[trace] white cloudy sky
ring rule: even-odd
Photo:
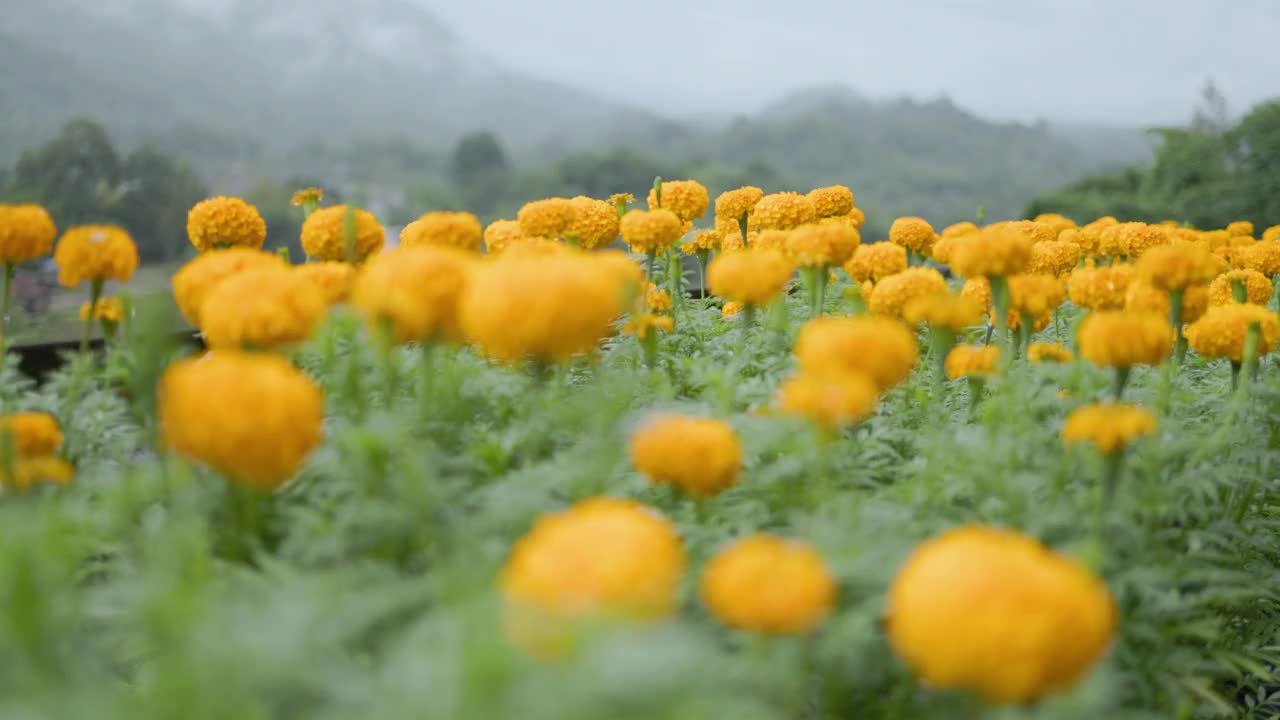
[[[1024,119],[1043,117],[1121,124],[1154,123],[1184,120],[1206,79],[1213,78],[1237,111],[1280,92],[1280,0],[639,0],[421,0],[456,30],[463,40],[509,66],[674,114],[750,110],[793,88],[840,82],[873,96],[949,94],[957,103],[991,116]]]

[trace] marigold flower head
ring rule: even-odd
[[[712,260],[707,269],[707,284],[713,294],[737,302],[756,307],[762,307],[782,293],[794,272],[794,265],[781,251],[768,249],[751,249],[747,250],[727,250],[719,254]]]
[[[1035,244],[1032,248],[1028,272],[1038,274],[1060,276],[1072,270],[1078,263],[1081,257],[1081,250],[1079,245],[1068,241],[1046,241]]]
[[[292,477],[312,450],[320,444],[323,435],[324,399],[319,386],[285,359],[270,354],[249,354],[230,351],[215,351],[199,357],[177,361],[165,371],[159,386],[159,421],[164,444],[181,455],[212,467],[231,481],[264,491],[271,491]]]
[[[790,236],[793,231],[773,230],[763,230],[755,234],[751,239],[750,249],[768,249],[786,251],[788,247],[788,241]]]
[[[1068,445],[1087,443],[1093,444],[1100,453],[1107,454],[1122,451],[1138,437],[1154,435],[1158,423],[1154,415],[1139,406],[1125,403],[1104,402],[1081,406],[1068,415],[1061,433],[1062,441]]]
[[[621,218],[620,228],[623,239],[631,248],[634,253],[645,254],[656,252],[661,253],[676,243],[684,233],[683,223],[677,215],[665,208],[646,211],[632,210]]]
[[[767,634],[796,635],[806,634],[822,623],[834,608],[837,591],[836,584],[820,554],[807,544],[763,534],[757,534],[740,539],[717,553],[708,563],[700,579],[700,593],[704,604],[714,617],[727,626],[742,630]]]
[[[813,223],[817,220],[817,211],[812,201],[807,197],[794,192],[782,192],[766,195],[761,198],[755,206],[752,218],[761,230],[791,230],[802,225]]]
[[[1072,220],[1057,213],[1042,213],[1033,219],[1034,222],[1051,227],[1059,234],[1064,230],[1077,228],[1077,224]]]
[[[290,206],[305,207],[309,205],[313,206],[317,204],[324,198],[325,194],[321,188],[315,187],[310,187],[295,191],[291,197]]]
[[[741,464],[742,451],[737,436],[729,425],[720,420],[676,415],[669,415],[650,420],[632,434],[629,443],[630,458],[634,466],[653,483],[670,485],[693,497],[702,498],[717,494],[736,484]]]
[[[865,225],[866,219],[865,213],[860,209],[854,206],[848,214],[849,220],[854,227],[860,230]]]
[[[1143,224],[1141,223],[1129,222],[1125,223],[1118,223],[1104,227],[1098,233],[1097,253],[1116,259],[1128,255],[1127,235],[1131,227]]]
[[[1092,313],[1080,324],[1078,343],[1080,354],[1086,359],[1099,366],[1125,368],[1143,364],[1157,365],[1163,362],[1173,349],[1175,335],[1166,317],[1151,313],[1139,313],[1133,314],[1117,311],[1101,311]]]
[[[889,241],[905,248],[917,254],[927,254],[935,239],[934,228],[926,221],[917,217],[900,217],[893,222],[889,230]]]
[[[674,332],[675,326],[674,319],[669,315],[661,315],[647,312],[634,315],[628,320],[623,329],[623,333],[636,336],[639,340],[644,341],[659,331],[669,333]]]
[[[73,227],[67,230],[59,241],[54,252],[54,261],[59,269],[59,282],[66,287],[74,287],[85,281],[101,281],[112,280],[122,283],[128,282],[132,277],[139,263],[137,248],[129,234],[122,228],[111,225],[89,225]]]
[[[700,251],[714,251],[722,249],[723,237],[720,229],[709,229],[698,232],[693,240],[685,241],[681,246],[682,253],[686,255],[693,255]],[[735,231],[735,235],[740,234]]]
[[[1027,357],[1032,364],[1044,362],[1063,363],[1071,363],[1074,359],[1074,355],[1070,350],[1057,343],[1031,343],[1027,349]]]
[[[744,214],[749,214],[764,195],[762,189],[754,186],[746,186],[721,193],[715,200],[715,212],[717,219],[728,219],[736,223]]]
[[[1280,224],[1276,224],[1266,229],[1263,233],[1261,239],[1264,242],[1280,241]]]
[[[907,269],[879,280],[874,286],[868,301],[868,308],[871,314],[902,318],[905,306],[913,300],[929,296],[944,295],[948,293],[946,282],[940,273],[932,268],[917,267]]]
[[[65,485],[74,478],[75,468],[64,460],[53,455],[44,455],[16,459],[12,464],[12,478],[6,468],[0,466],[0,487],[23,491],[42,483]]]
[[[564,198],[556,197],[526,203],[518,212],[517,217],[524,237],[545,237],[551,239],[564,238],[573,227],[576,219],[576,210],[571,200]]]
[[[575,219],[566,236],[585,249],[592,249],[608,245],[615,241],[619,234],[619,217],[614,206],[607,202],[583,196],[577,196],[570,201],[575,211]]]
[[[947,238],[964,236],[978,233],[980,230],[977,225],[969,221],[963,221],[949,225],[940,232],[940,237]]]
[[[348,263],[336,262],[314,262],[294,267],[293,272],[303,278],[319,290],[326,303],[330,305],[346,303],[357,274],[356,269]]]
[[[617,193],[610,196],[608,200],[609,204],[616,208],[619,204],[626,205],[634,203],[636,199],[632,193]]]
[[[1134,273],[1133,265],[1117,264],[1112,266],[1094,267],[1088,265],[1076,269],[1070,275],[1067,283],[1069,299],[1077,306],[1094,310],[1111,310],[1123,308],[1125,301],[1125,295]]]
[[[1247,332],[1250,325],[1257,324],[1260,332],[1257,353],[1258,358],[1275,350],[1280,340],[1280,318],[1261,305],[1232,303],[1210,307],[1200,319],[1185,328],[1184,334],[1191,348],[1205,358],[1225,358],[1237,363],[1243,363]]]
[[[41,205],[29,204],[10,205],[0,203],[0,264],[16,265],[26,263],[48,255],[52,252],[57,233],[56,227],[48,212]]]
[[[1008,276],[1021,272],[1030,264],[1032,242],[1024,227],[1011,223],[998,223],[982,229],[979,233],[958,238],[950,251],[950,266],[959,274],[967,278],[981,277]]]
[[[1238,283],[1244,283],[1247,303],[1265,306],[1269,301],[1273,293],[1273,287],[1269,278],[1255,270],[1246,269],[1227,272],[1215,278],[1208,288],[1209,303],[1214,306],[1228,304],[1236,302],[1233,295],[1233,284]]]
[[[1027,273],[1012,276],[1008,278],[1010,302],[1010,310],[1018,315],[1030,315],[1034,317],[1049,314],[1060,306],[1065,301],[1065,290],[1060,280],[1052,275],[1040,275]]]
[[[286,264],[276,254],[243,248],[234,248],[226,250],[214,251],[200,255],[183,266],[171,279],[175,301],[184,318],[195,327],[201,327],[201,309],[208,294],[227,278],[247,269],[265,266],[284,268]]]
[[[944,329],[955,334],[980,323],[987,309],[972,297],[952,294],[948,291],[943,291],[912,298],[903,305],[902,318],[914,325],[926,323],[935,328]]]
[[[744,303],[736,301],[729,301],[723,304],[721,313],[723,318],[730,318],[739,314],[745,306]]]
[[[259,250],[266,240],[267,227],[257,208],[240,198],[220,196],[204,200],[196,204],[188,211],[187,230],[189,239],[199,252],[232,247],[246,247]]]
[[[354,230],[353,245],[349,252],[347,237],[348,205],[338,205],[315,211],[305,220],[301,230],[301,244],[306,254],[313,259],[329,261],[361,262],[382,250],[385,240],[385,230],[372,213],[358,208],[351,208]]]
[[[798,266],[823,268],[843,265],[852,255],[860,243],[860,236],[857,230],[850,225],[841,223],[824,223],[803,225],[791,231],[787,238],[785,248],[787,253]]]
[[[986,310],[992,307],[992,293],[989,281],[984,277],[975,277],[966,281],[962,288],[960,293],[961,297],[969,298]]]
[[[400,246],[413,247],[432,245],[443,245],[455,247],[471,252],[479,252],[483,233],[482,227],[475,215],[467,212],[451,212],[440,211],[427,213],[405,226],[400,235]],[[611,208],[609,213],[617,219]]]
[[[661,200],[659,204],[656,189],[650,189],[647,200],[650,210],[661,208],[673,212],[684,222],[690,222],[703,216],[711,201],[706,187],[695,180],[673,180],[661,182]]]
[[[1280,274],[1280,242],[1257,242],[1239,254],[1244,268],[1254,270],[1268,277],[1273,277]]]
[[[1132,282],[1126,292],[1124,310],[1130,313],[1152,313],[1166,317],[1170,317],[1171,299],[1168,291],[1158,289],[1141,282]],[[1184,323],[1193,322],[1203,315],[1208,306],[1208,292],[1206,287],[1194,286],[1186,289],[1183,294],[1182,305],[1182,319]]]
[[[1180,290],[1209,282],[1214,277],[1217,269],[1209,252],[1196,245],[1185,243],[1176,243],[1153,248],[1144,253],[1135,266],[1135,273],[1138,280],[1161,290]]]
[[[1064,230],[1060,233],[1058,241],[1069,243],[1076,246],[1079,250],[1081,256],[1087,256],[1097,252],[1097,248],[1098,232],[1089,233],[1082,228]]]
[[[813,190],[806,195],[814,207],[818,218],[841,216],[847,217],[854,208],[855,199],[852,192],[847,186],[839,185],[834,185]]]
[[[670,296],[665,289],[657,287],[654,283],[649,283],[645,298],[645,304],[648,309],[658,312],[670,311],[672,307],[672,301]]]
[[[782,383],[778,393],[778,405],[784,413],[808,419],[827,431],[861,422],[873,414],[879,398],[880,390],[872,379],[860,372],[802,372]]]
[[[1037,541],[1017,533],[981,526],[970,526],[952,529],[918,546],[899,571],[888,590],[886,628],[891,647],[930,687],[974,690],[994,703],[1026,703],[1075,684],[1104,652],[1115,630],[1116,608],[1104,584],[1079,564],[1046,548]]]
[[[1121,233],[1122,253],[1132,259],[1142,258],[1151,249],[1170,244],[1172,237],[1166,226],[1141,223],[1127,223],[1117,227],[1122,228]]]
[[[207,295],[200,310],[201,326],[207,345],[212,349],[261,349],[292,345],[304,342],[325,317],[327,302],[319,288],[305,276],[288,267],[265,265],[244,270],[225,279]]]
[[[94,306],[87,302],[82,304],[79,311],[79,318],[81,322],[89,321],[91,312],[95,321],[113,324],[119,324],[123,318],[123,304],[119,297],[104,297],[99,299]]]
[[[1254,233],[1254,226],[1252,222],[1246,221],[1236,221],[1228,224],[1225,229],[1228,235],[1233,237],[1244,236],[1252,236]]]
[[[12,449],[18,458],[26,458],[52,455],[57,452],[63,441],[63,434],[57,419],[48,414],[39,412],[19,412],[0,417],[0,434],[7,434],[11,437]]]
[[[844,269],[855,282],[863,282],[868,280],[877,281],[906,270],[908,266],[905,247],[889,242],[879,242],[858,246],[851,257],[844,264]]]
[[[823,317],[808,322],[800,331],[794,348],[804,375],[836,375],[862,373],[873,381],[881,391],[891,388],[907,378],[918,359],[918,347],[914,333],[900,321],[882,316],[865,316],[850,318]]]
[[[497,255],[510,245],[521,242],[526,239],[519,222],[512,220],[498,220],[489,224],[484,230],[483,239],[487,253],[491,255]]]
[[[991,345],[957,345],[948,352],[944,362],[944,369],[948,378],[955,379],[970,377],[994,376],[998,373],[999,359],[1000,355],[998,347]]]
[[[462,338],[459,322],[459,302],[476,262],[470,252],[451,246],[400,247],[379,255],[362,268],[351,291],[351,303],[372,330],[379,331],[389,327],[392,341],[401,344],[412,342],[459,342]]]

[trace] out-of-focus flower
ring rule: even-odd
[[[858,246],[851,257],[844,264],[844,268],[854,282],[864,282],[869,280],[877,282],[884,278],[898,273],[907,269],[907,260],[905,247],[887,241]]]
[[[702,498],[717,494],[736,484],[742,459],[742,452],[737,436],[729,425],[720,420],[676,415],[670,415],[652,419],[631,435],[629,449],[632,464],[653,483],[672,485],[691,497]]]
[[[1256,324],[1259,328],[1257,358],[1274,351],[1280,341],[1280,318],[1261,305],[1232,303],[1210,307],[1200,319],[1185,328],[1184,334],[1191,348],[1205,358],[1224,358],[1236,363],[1244,362],[1246,339],[1249,326]]]
[[[935,240],[935,234],[932,226],[926,221],[917,217],[900,217],[893,222],[889,231],[889,241],[917,254],[926,255]]]
[[[902,319],[905,306],[913,300],[929,296],[947,295],[948,289],[945,280],[939,272],[931,268],[918,267],[907,269],[879,280],[874,286],[868,301],[868,308],[871,313]]]
[[[450,246],[397,247],[378,256],[362,268],[351,291],[351,304],[376,332],[388,328],[395,343],[423,342],[459,342],[462,337],[459,322],[459,302],[476,261],[469,252]]]
[[[1154,435],[1157,425],[1156,417],[1141,407],[1125,403],[1095,403],[1077,408],[1068,415],[1061,433],[1062,442],[1069,445],[1086,443],[1093,444],[1100,453],[1109,454],[1124,450],[1133,440],[1141,436]]]
[[[315,259],[329,261],[361,262],[382,249],[385,242],[385,231],[374,215],[363,209],[351,208],[353,227],[352,247],[348,248],[347,228],[348,206],[338,205],[314,211],[304,222],[301,232],[301,244],[307,255]]]
[[[784,249],[797,266],[823,268],[839,266],[846,262],[858,247],[860,236],[857,230],[850,225],[841,223],[807,224],[796,228],[788,235]]]
[[[782,383],[778,393],[778,405],[784,413],[808,419],[824,429],[832,430],[860,422],[874,413],[879,396],[879,389],[873,380],[861,372],[802,372]]]
[[[700,593],[704,603],[713,616],[729,627],[766,634],[798,635],[812,631],[828,616],[834,606],[837,592],[836,584],[819,553],[807,544],[757,533],[739,540],[720,551],[709,561],[700,579]]]
[[[1257,271],[1245,269],[1231,271],[1218,276],[1209,286],[1208,291],[1209,302],[1212,306],[1228,304],[1236,302],[1233,295],[1233,285],[1239,283],[1244,285],[1246,296],[1245,302],[1264,306],[1268,303],[1273,293],[1273,287],[1269,278]]]
[[[471,252],[479,252],[483,233],[482,227],[475,215],[465,212],[448,212],[441,211],[427,213],[405,226],[400,235],[400,245],[406,247],[415,247],[433,245],[442,245],[454,247]]]
[[[1071,363],[1074,359],[1073,353],[1062,345],[1054,343],[1031,343],[1027,349],[1027,357],[1032,364],[1044,362],[1057,363]]]
[[[1127,368],[1136,365],[1158,365],[1168,357],[1173,348],[1175,337],[1166,317],[1149,313],[1130,313],[1114,311],[1093,312],[1081,323],[1079,331],[1079,353],[1087,360],[1101,367]]]
[[[35,260],[50,254],[57,235],[57,229],[50,215],[42,206],[33,204],[8,205],[0,203],[0,263],[8,265],[17,265]]]
[[[211,349],[268,349],[297,344],[306,341],[324,317],[327,307],[326,299],[317,286],[305,276],[288,267],[265,265],[244,270],[225,279],[207,295],[199,312],[206,342]]]
[[[810,321],[801,330],[794,347],[802,373],[811,376],[865,374],[883,392],[906,379],[918,360],[918,347],[914,334],[898,320],[876,316],[849,318],[824,317]]]
[[[948,378],[955,379],[970,377],[992,376],[997,375],[1000,355],[998,347],[991,345],[958,345],[950,350],[945,359],[944,366],[945,372]]]
[[[85,281],[100,282],[109,280],[124,283],[131,279],[139,263],[137,248],[129,234],[122,228],[111,225],[89,225],[73,227],[67,230],[59,241],[54,252],[54,261],[59,269],[59,282],[66,287],[74,287]]]
[[[782,293],[794,272],[794,265],[781,251],[766,249],[724,251],[717,255],[708,266],[707,273],[708,286],[713,294],[753,307],[762,307]]]
[[[305,279],[318,289],[328,305],[333,305],[343,303],[347,301],[357,273],[356,269],[348,263],[334,262],[314,262],[294,267],[293,271]]]
[[[285,264],[277,254],[241,248],[234,248],[226,250],[214,251],[200,255],[183,266],[171,279],[175,301],[184,318],[193,326],[200,327],[201,323],[200,311],[208,294],[227,278],[247,269],[266,266],[284,268]]]

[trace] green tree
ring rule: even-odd
[[[118,200],[112,210],[114,218],[130,231],[138,245],[141,258],[144,262],[168,262],[180,257],[189,246],[186,233],[186,216],[191,206],[207,196],[207,187],[189,166],[181,164],[155,147],[143,146],[130,153],[121,166]]]
[[[60,226],[107,220],[112,219],[111,208],[118,198],[117,187],[121,170],[121,161],[105,129],[97,122],[88,118],[78,118],[68,123],[56,137],[41,147],[23,152],[14,169],[6,194],[12,198],[36,201],[45,205]]]

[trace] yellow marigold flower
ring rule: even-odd
[[[1247,303],[1265,306],[1269,301],[1273,293],[1273,287],[1269,278],[1255,270],[1233,270],[1216,277],[1208,287],[1209,303],[1214,306],[1234,303],[1233,290],[1233,283],[1241,282],[1245,284]]]
[[[743,215],[751,213],[755,206],[764,195],[762,189],[754,186],[745,186],[737,189],[724,192],[719,195],[715,202],[715,213],[718,221],[722,219],[729,220],[736,224]]]
[[[518,221],[508,220],[498,220],[491,223],[484,229],[483,238],[487,253],[491,255],[497,255],[510,245],[515,243],[519,243],[525,240],[525,236]]]
[[[1210,231],[1204,231],[1200,233],[1201,240],[1208,244],[1211,249],[1228,246],[1230,243],[1231,237],[1226,230],[1214,230]]]
[[[772,230],[762,230],[751,238],[750,249],[768,249],[786,251],[788,244],[788,240],[792,231]]]
[[[323,189],[316,187],[310,187],[295,191],[291,198],[290,205],[295,206],[304,207],[308,205],[317,205],[325,196]]]
[[[102,297],[92,309],[94,321],[119,324],[123,318],[123,305],[119,297]],[[91,304],[87,302],[80,305],[79,318],[81,322],[87,322],[90,316]]]
[[[1028,346],[1027,353],[1028,358],[1031,363],[1051,362],[1056,363],[1071,363],[1074,359],[1073,353],[1062,345],[1054,343],[1032,343]]]
[[[1102,311],[1092,313],[1084,319],[1079,328],[1079,351],[1084,358],[1099,366],[1125,368],[1140,364],[1157,365],[1164,361],[1173,349],[1175,336],[1166,317],[1149,313],[1132,314],[1118,311]]]
[[[1094,310],[1111,310],[1123,308],[1125,301],[1125,295],[1134,272],[1132,265],[1118,264],[1104,267],[1092,267],[1088,265],[1078,268],[1071,273],[1067,282],[1069,298],[1077,306]]]
[[[69,483],[74,477],[75,468],[63,459],[51,455],[17,458],[13,463],[13,477],[9,477],[6,469],[0,465],[0,487],[12,488],[19,491],[26,490],[38,484],[47,483],[62,485]]]
[[[896,575],[888,591],[886,627],[890,645],[931,687],[975,690],[993,703],[1028,703],[1052,692],[1072,687],[1104,652],[1115,630],[1116,608],[1104,584],[1077,563],[1046,548],[1037,541],[1017,533],[981,526],[968,526],[951,530],[919,545]]]
[[[592,351],[611,330],[616,319],[636,296],[627,288],[635,282],[629,271],[624,273],[620,262],[593,254],[564,252],[544,255],[513,255],[509,252],[494,261],[477,267],[472,273],[459,305],[459,317],[464,335],[495,361],[512,363],[533,359],[549,362],[565,362],[575,355]]]
[[[1161,290],[1180,290],[1197,285],[1202,285],[1210,281],[1216,273],[1216,268],[1209,252],[1195,245],[1183,243],[1155,247],[1144,253],[1135,266],[1135,273],[1138,280]]]
[[[572,228],[576,219],[576,209],[570,199],[556,197],[526,203],[518,212],[517,217],[523,233],[526,237],[543,237],[554,239],[565,237]]]
[[[10,434],[14,453],[20,458],[52,455],[57,452],[63,441],[63,433],[57,420],[49,414],[37,412],[21,412],[0,417],[0,434]]]
[[[868,308],[871,314],[902,318],[905,306],[913,300],[929,296],[944,295],[948,293],[946,282],[940,273],[932,268],[915,267],[884,278],[875,284],[868,300]]]
[[[1228,224],[1225,229],[1228,235],[1233,237],[1246,236],[1252,236],[1254,232],[1254,226],[1252,222],[1246,221],[1237,221]]]
[[[722,308],[722,318],[729,318],[738,315],[745,306],[745,303],[734,301],[727,301]]]
[[[1032,317],[1032,331],[1038,333],[1046,329],[1053,320],[1052,311],[1047,311]],[[1006,325],[1011,332],[1016,332],[1021,328],[1022,322],[1022,315],[1011,309],[1007,317]]]
[[[721,420],[672,415],[653,419],[633,433],[629,442],[630,457],[634,466],[653,483],[672,485],[691,497],[702,498],[717,494],[737,484],[742,452],[736,435],[729,425]]]
[[[813,190],[806,195],[812,203],[819,218],[842,216],[847,217],[854,208],[854,196],[852,192],[847,186],[839,185],[834,185]]]
[[[286,360],[274,355],[216,351],[197,358],[181,360],[171,365],[160,380],[158,411],[163,444],[185,457],[204,463],[223,474],[228,480],[264,491],[271,491],[292,477],[312,450],[320,444],[323,432],[324,400],[320,387]]]
[[[704,215],[710,203],[709,193],[704,185],[694,180],[662,181],[661,204],[654,189],[650,189],[647,200],[650,210],[661,208],[673,212],[684,222],[690,222]]]
[[[614,206],[607,202],[584,196],[577,196],[570,200],[575,212],[575,220],[565,236],[587,250],[608,245],[615,241],[619,234],[619,216]]]
[[[868,280],[877,281],[906,270],[908,266],[905,247],[889,242],[879,242],[858,246],[848,261],[844,263],[844,269],[854,281],[860,283]]]
[[[626,204],[630,204],[635,202],[636,198],[632,193],[617,193],[610,196],[608,200],[609,204],[616,207],[619,203]]]
[[[1072,220],[1057,213],[1043,213],[1035,217],[1032,221],[1054,228],[1059,235],[1064,230],[1077,228],[1077,224]]]
[[[1240,258],[1244,268],[1254,270],[1268,277],[1273,277],[1280,274],[1280,242],[1258,242],[1240,253]]]
[[[784,413],[808,419],[824,429],[831,430],[860,422],[873,415],[879,396],[879,389],[874,381],[861,372],[802,372],[782,383],[778,393],[778,405]]]
[[[713,294],[736,302],[755,307],[762,307],[782,293],[795,271],[791,262],[781,251],[766,249],[728,250],[717,255],[708,266],[707,273],[708,287]]]
[[[807,197],[794,192],[783,192],[766,195],[755,204],[753,218],[761,230],[789,230],[817,221],[817,211],[812,201]]]
[[[957,333],[980,323],[987,309],[972,297],[951,294],[949,290],[925,295],[911,299],[903,305],[902,318],[914,325],[927,323],[933,327]]]
[[[66,231],[58,243],[54,253],[54,260],[59,269],[59,282],[66,287],[74,287],[85,281],[101,281],[112,280],[122,283],[128,282],[132,277],[139,263],[137,248],[129,234],[124,229],[111,225],[90,225],[73,227]]]
[[[351,264],[339,262],[314,262],[294,267],[293,271],[317,288],[328,305],[346,303],[358,272]]]
[[[1079,245],[1068,241],[1046,241],[1035,244],[1032,248],[1028,272],[1038,274],[1060,276],[1072,270],[1078,263],[1081,257],[1081,250]]]
[[[251,249],[260,249],[266,240],[267,227],[257,208],[240,198],[220,196],[199,202],[188,211],[187,230],[189,239],[199,252],[232,247],[247,247]]]
[[[1000,355],[998,347],[991,345],[957,345],[948,352],[944,362],[944,367],[947,377],[953,379],[982,376],[992,376],[997,375]]]
[[[1168,291],[1158,289],[1141,282],[1132,282],[1126,292],[1124,309],[1130,313],[1152,313],[1166,317],[1170,317],[1171,301]],[[1194,286],[1184,290],[1182,305],[1182,319],[1184,323],[1193,322],[1203,315],[1208,306],[1208,291],[1206,287]]]
[[[621,218],[620,228],[623,239],[631,248],[634,253],[645,254],[656,252],[661,253],[676,243],[684,233],[683,223],[677,215],[667,209],[658,209],[648,211],[632,210]]]
[[[1184,334],[1191,348],[1205,358],[1225,358],[1237,363],[1245,362],[1244,351],[1247,332],[1250,325],[1256,323],[1260,329],[1257,358],[1275,350],[1280,340],[1280,318],[1261,305],[1251,304],[1226,304],[1210,307],[1200,319],[1185,328]]]
[[[413,247],[432,245],[446,245],[472,252],[479,252],[483,233],[482,227],[475,215],[467,212],[449,212],[440,211],[427,213],[405,226],[400,235],[400,246]],[[610,215],[616,219],[616,215],[610,208]]]
[[[641,313],[631,317],[623,328],[624,334],[634,335],[641,341],[646,340],[657,331],[662,331],[668,333],[674,332],[675,326],[674,319],[668,315],[660,315],[652,313]]]
[[[1163,226],[1140,223],[1126,223],[1121,226],[1123,253],[1132,259],[1141,258],[1151,249],[1169,244],[1171,240],[1169,229]]]
[[[880,316],[866,316],[850,318],[820,317],[807,323],[800,331],[794,348],[802,373],[812,376],[864,373],[881,391],[886,390],[905,380],[918,360],[918,347],[914,333],[898,320]]]
[[[1076,246],[1079,250],[1081,256],[1087,256],[1097,252],[1097,247],[1096,242],[1098,238],[1098,233],[1089,234],[1082,228],[1064,230],[1060,233],[1058,241],[1069,243]]]
[[[947,238],[964,236],[978,233],[980,230],[977,225],[969,221],[963,221],[949,225],[941,232],[940,237]]]
[[[841,223],[806,224],[797,228],[788,235],[785,248],[787,253],[798,266],[823,268],[843,265],[852,255],[860,243],[860,236],[857,230],[850,225]]]
[[[32,261],[50,254],[57,234],[56,227],[48,212],[41,206],[33,204],[9,205],[0,203],[0,264],[17,265]]]
[[[917,217],[900,217],[895,220],[889,230],[889,241],[918,254],[927,254],[935,239],[935,234],[932,226],[926,221]]]
[[[379,255],[362,268],[351,291],[351,304],[361,315],[372,330],[389,327],[393,341],[400,344],[412,342],[459,342],[462,338],[459,322],[459,302],[476,261],[469,252],[450,246],[438,245],[419,247],[400,247]]]
[[[1268,228],[1263,232],[1262,241],[1267,242],[1280,241],[1280,224],[1276,224]]]
[[[967,278],[1010,276],[1023,271],[1030,263],[1032,242],[1024,227],[1010,223],[999,223],[984,228],[979,233],[958,238],[950,251],[950,266],[959,274]]]
[[[1097,253],[1114,258],[1119,258],[1128,254],[1126,239],[1130,228],[1143,223],[1126,222],[1128,223],[1118,223],[1104,227],[1098,233]]]
[[[274,254],[243,248],[233,248],[203,254],[184,265],[172,278],[173,294],[177,305],[185,319],[193,326],[200,327],[201,321],[200,312],[206,298],[223,280],[247,269],[265,266],[284,268],[285,264],[280,257]]]
[[[361,262],[382,249],[385,242],[385,230],[372,213],[362,209],[352,208],[355,229],[354,238],[353,257],[349,257],[346,235],[346,221],[349,206],[339,205],[316,210],[305,220],[301,230],[301,244],[306,254],[316,260]]]
[[[650,283],[646,292],[645,301],[646,307],[651,310],[658,312],[669,311],[672,307],[672,301],[666,290],[658,287],[654,284]]]
[[[1019,274],[1008,278],[1011,312],[1019,315],[1026,314],[1034,317],[1050,314],[1065,301],[1065,291],[1060,279],[1051,275]]]
[[[292,345],[304,342],[325,317],[327,305],[324,295],[310,279],[292,269],[275,266],[264,266],[244,270],[225,279],[208,294],[200,311],[201,325],[208,346],[212,349],[261,349]]]
[[[693,255],[700,251],[711,251],[720,250],[723,242],[721,231],[717,229],[709,229],[698,232],[692,240],[687,240],[681,244],[681,252],[685,255]]]
[[[860,209],[855,207],[850,210],[847,217],[854,227],[860,230],[865,225],[866,219],[865,213]]]
[[[704,604],[714,617],[725,625],[741,630],[768,634],[797,635],[809,633],[824,621],[834,607],[837,591],[836,584],[820,554],[813,548],[803,543],[763,534],[756,534],[741,539],[721,550],[709,561],[700,579],[700,593]]]
[[[962,287],[960,295],[973,301],[981,306],[985,312],[992,307],[992,295],[990,283],[985,277],[977,277],[967,280]]]
[[[1104,402],[1081,406],[1068,415],[1061,433],[1062,441],[1067,445],[1092,443],[1100,453],[1111,454],[1123,450],[1137,437],[1154,435],[1158,423],[1154,415],[1139,406],[1125,403]]]

